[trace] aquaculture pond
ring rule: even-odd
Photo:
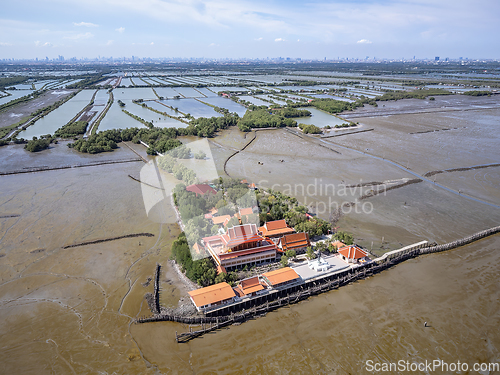
[[[49,134],[54,134],[55,131],[67,123],[79,112],[86,106],[89,104],[95,90],[82,90],[81,92],[58,108],[51,112],[46,116],[40,119],[33,125],[29,127],[24,131],[20,132],[18,138],[30,139],[35,136],[40,137],[38,136]]]

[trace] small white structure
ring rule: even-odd
[[[308,266],[309,268],[314,270],[317,272],[324,272],[328,270],[331,266],[325,259],[321,258],[321,252],[318,252],[318,256],[316,259],[308,261]]]

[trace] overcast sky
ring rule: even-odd
[[[359,58],[431,58],[435,56],[455,58],[500,58],[500,0],[366,0],[336,1],[254,0],[249,1],[225,0],[192,1],[184,0],[3,0],[0,10],[0,58],[51,58],[61,54],[65,57],[129,56],[154,57],[263,58],[267,57],[336,58],[340,57]]]

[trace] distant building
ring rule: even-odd
[[[216,192],[213,188],[206,184],[194,184],[186,187],[186,190],[192,192],[193,192],[197,195],[203,195],[207,193],[217,194],[216,193]]]
[[[228,283],[224,282],[202,288],[188,292],[189,295],[192,302],[195,306],[200,313],[209,309],[233,302],[236,296],[236,295],[232,287]]]

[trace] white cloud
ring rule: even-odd
[[[151,42],[150,45],[154,45],[154,42]]]
[[[0,42],[0,46],[12,46],[12,44],[7,42]]]
[[[126,30],[125,29],[124,27],[120,27],[120,28],[115,29],[115,31],[120,32],[118,33],[122,33]]]
[[[112,45],[114,41],[112,40],[108,40],[106,44],[108,46]]]
[[[263,40],[263,37],[261,37],[257,38],[254,40],[259,41]]]
[[[360,39],[362,40],[357,41],[357,44],[370,44],[373,43],[369,40],[365,39]]]
[[[78,22],[80,23],[73,22],[73,25],[76,26],[93,27],[98,27],[99,25],[93,23],[87,22]]]
[[[68,36],[63,37],[66,39],[77,40],[82,40],[92,38],[94,35],[92,33],[88,32],[84,33],[82,33],[74,35]]]
[[[277,38],[276,37],[275,42],[282,42],[286,40],[282,38],[281,38]]]
[[[37,47],[49,47],[53,46],[53,44],[49,42],[47,42],[43,43],[39,41],[36,41],[34,42]]]

